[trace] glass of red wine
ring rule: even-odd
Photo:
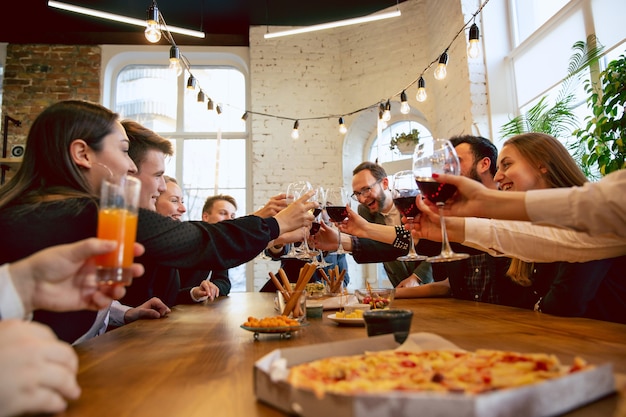
[[[460,163],[453,145],[448,139],[422,139],[416,146],[413,158],[413,173],[417,184],[423,196],[437,205],[439,212],[442,237],[442,249],[439,255],[426,258],[427,262],[449,262],[468,258],[469,254],[453,252],[448,239],[443,211],[446,202],[456,191],[456,186],[450,184],[437,182],[432,178],[433,174],[443,174],[460,175]]]
[[[347,253],[343,248],[341,242],[341,232],[339,229],[338,224],[348,218],[347,204],[349,204],[349,197],[345,187],[330,187],[326,193],[326,211],[332,222],[334,222],[338,229],[338,248],[336,252],[338,254],[343,254]]]
[[[297,181],[289,184],[286,193],[286,200],[289,205],[294,201],[301,197],[301,195],[307,192],[312,189],[311,184],[307,181]],[[287,254],[280,257],[283,258],[298,258],[302,255],[298,248],[301,244],[297,246],[295,243],[291,245],[290,249]],[[306,237],[303,239],[306,240]]]
[[[421,198],[420,191],[415,180],[414,174],[412,170],[405,170],[394,174],[392,187],[393,191],[393,201],[398,211],[407,218],[407,223],[412,224],[415,218],[420,212],[416,202],[416,198]],[[397,260],[402,261],[420,261],[428,258],[422,255],[417,254],[412,237],[410,234],[410,244],[408,254],[398,257]]]

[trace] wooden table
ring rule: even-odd
[[[366,337],[365,327],[341,327],[325,317],[332,312],[325,312],[323,319],[310,320],[312,324],[286,340],[276,335],[263,335],[256,342],[252,333],[239,328],[248,316],[263,317],[275,315],[272,293],[235,293],[206,304],[176,306],[168,318],[157,320],[143,320],[127,325],[75,347],[80,357],[79,383],[83,390],[81,398],[72,404],[62,416],[116,416],[184,417],[203,416],[283,416],[281,412],[256,400],[253,389],[253,366],[255,361],[273,349]],[[411,300],[396,300],[394,307],[412,309],[414,313],[412,332],[426,331],[436,333],[465,349],[489,348],[514,350],[524,352],[551,352],[567,363],[577,354],[591,363],[613,362],[615,372],[626,373],[626,325],[583,319],[562,318],[529,311],[494,305],[449,299],[415,299]],[[621,387],[621,394],[613,395],[568,414],[572,416],[613,416],[617,407],[626,409],[626,391]]]

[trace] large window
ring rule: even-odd
[[[228,194],[236,199],[238,206],[237,216],[248,214],[247,177],[247,125],[242,116],[246,108],[246,76],[238,64],[224,64],[224,54],[219,54],[219,64],[196,65],[190,58],[192,74],[197,81],[194,89],[188,89],[189,72],[185,71],[178,77],[159,56],[158,64],[147,55],[144,64],[139,53],[117,70],[112,72],[110,107],[124,118],[135,120],[172,141],[175,151],[175,155],[166,162],[166,174],[176,178],[183,187],[187,211],[184,220],[201,220],[202,207],[206,198],[216,194]],[[229,271],[233,291],[246,291],[246,264]],[[205,97],[200,101],[200,90]]]

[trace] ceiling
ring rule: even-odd
[[[305,26],[367,15],[385,9],[406,0],[211,0],[158,0],[157,4],[167,24],[205,32],[207,38],[201,39],[177,34],[173,34],[176,43],[182,45],[244,46],[249,44],[248,30],[250,26]],[[3,2],[0,12],[0,42],[19,43],[74,44],[138,44],[147,43],[140,27],[103,20],[49,7],[46,0],[11,0]],[[151,0],[60,0],[66,3],[141,19],[145,19]],[[161,43],[168,43],[162,38]]]

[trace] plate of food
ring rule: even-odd
[[[327,317],[338,324],[342,325],[363,326],[365,323],[362,314],[358,315],[354,313],[347,314],[344,312],[338,312],[328,315]]]
[[[310,325],[308,322],[302,322],[283,316],[275,316],[273,317],[267,317],[260,319],[249,317],[247,321],[239,327],[243,329],[254,333],[255,340],[258,339],[259,334],[279,334],[285,338],[290,338],[292,333]]]

